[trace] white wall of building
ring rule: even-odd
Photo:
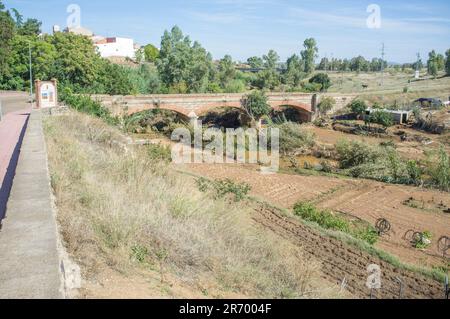
[[[134,42],[133,39],[123,38],[114,38],[116,42],[103,43],[99,43],[95,44],[101,56],[105,58],[108,57],[128,57],[134,60],[135,56]]]

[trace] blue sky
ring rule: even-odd
[[[270,49],[275,49],[284,60],[292,54],[300,52],[304,38],[315,37],[318,43],[321,56],[345,58],[360,55],[370,58],[380,55],[381,43],[384,42],[386,47],[386,60],[394,62],[410,62],[415,60],[416,53],[420,52],[425,61],[431,48],[443,53],[450,48],[450,4],[448,0],[390,0],[189,0],[146,1],[142,0],[112,1],[107,0],[2,0],[8,8],[16,8],[26,17],[34,17],[43,21],[44,32],[49,32],[55,23],[65,28],[68,15],[66,9],[69,4],[78,4],[81,8],[81,24],[100,35],[131,37],[141,44],[152,43],[158,46],[163,31],[177,25],[194,40],[198,40],[217,59],[226,54],[232,55],[234,59],[243,60],[250,56],[264,54]],[[381,9],[381,29],[371,29],[367,27],[366,21],[370,14],[366,8],[371,4],[377,4]]]

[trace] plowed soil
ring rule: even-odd
[[[262,175],[256,166],[192,164],[186,168],[196,174],[214,179],[222,179],[229,178],[238,182],[248,183],[252,188],[252,195],[263,199],[278,206],[290,209],[299,201],[313,201],[318,207],[326,208],[366,221],[374,225],[379,218],[385,218],[391,223],[392,227],[391,231],[380,239],[375,246],[398,257],[401,261],[419,266],[441,266],[449,260],[444,258],[437,246],[438,239],[442,236],[450,236],[450,215],[438,207],[450,207],[450,196],[446,193],[412,187],[385,184],[372,181],[334,178],[319,176],[305,176],[284,174]],[[419,250],[413,247],[410,241],[411,231],[430,231],[433,235],[432,245],[427,250]],[[412,197],[415,202],[426,203],[426,207],[437,207],[433,210],[411,207],[406,204]],[[409,239],[404,236],[409,234]]]
[[[302,249],[321,261],[323,277],[331,282],[339,284],[345,283],[345,289],[355,296],[362,298],[370,298],[371,292],[366,284],[368,277],[367,267],[372,264],[380,266],[382,272],[381,281],[382,289],[373,292],[373,298],[384,299],[408,298],[415,299],[428,298],[443,299],[443,285],[433,279],[417,273],[397,268],[392,265],[358,249],[345,244],[339,240],[323,236],[316,231],[290,218],[286,218],[274,209],[266,207],[262,207],[255,211],[254,220],[258,223],[271,230],[280,236],[302,247]]]

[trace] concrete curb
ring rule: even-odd
[[[52,199],[46,149],[42,126],[42,116],[40,111],[33,110],[30,116],[27,130],[25,134],[10,196],[7,204],[6,217],[3,224],[3,229],[0,233],[0,298],[47,299],[60,299],[65,297],[64,290],[63,276],[61,272],[60,256],[56,218],[52,206]]]

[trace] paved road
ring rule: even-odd
[[[11,93],[0,93],[0,99],[2,103],[3,116],[0,122],[0,228],[1,222],[5,214],[7,202],[15,174],[16,167],[19,156],[22,139],[25,132],[26,124],[29,116],[30,106],[27,102],[28,96],[22,93]]]
[[[20,92],[0,92],[0,100],[2,104],[2,114],[4,115],[9,113],[26,109],[29,109],[30,105],[29,100],[29,94]]]

